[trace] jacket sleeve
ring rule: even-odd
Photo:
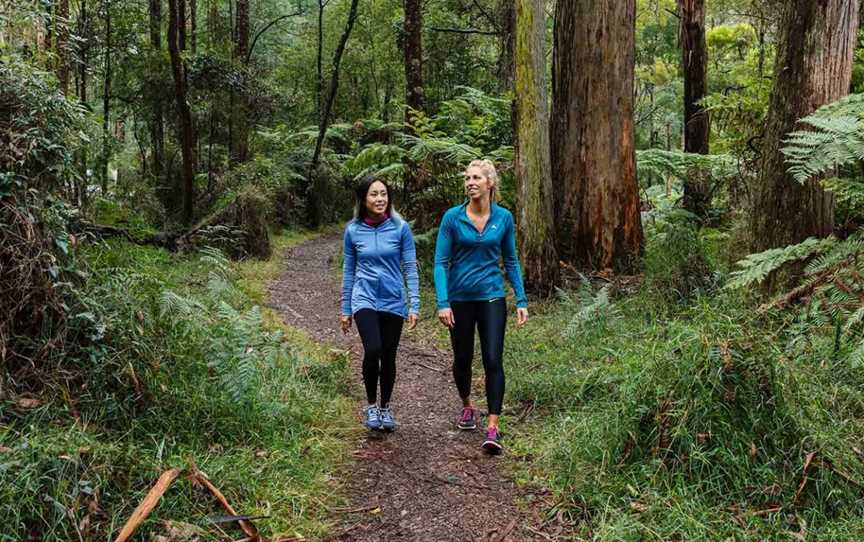
[[[523,284],[521,268],[516,247],[515,228],[512,215],[509,215],[502,243],[502,251],[505,270],[509,281],[513,289],[517,304],[517,308],[527,308],[528,303]]]
[[[452,241],[451,220],[449,214],[445,214],[438,231],[435,249],[434,267],[433,274],[438,309],[450,308],[448,293],[447,275],[451,257],[452,247]]]
[[[351,299],[353,290],[356,268],[356,252],[354,244],[351,238],[350,225],[345,229],[343,248],[343,264],[342,287],[342,315],[347,316],[352,315]]]
[[[416,249],[412,233],[410,227],[407,222],[403,223],[401,244],[402,260],[407,281],[409,300],[409,313],[419,315],[420,305],[419,282]]]

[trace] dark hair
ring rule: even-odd
[[[370,174],[361,178],[356,188],[355,218],[362,220],[368,216],[368,210],[366,206],[366,197],[371,186],[375,181],[380,182],[385,186],[387,193],[387,204],[386,213],[392,215],[393,213],[393,193],[388,183],[383,179]]]

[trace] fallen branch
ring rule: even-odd
[[[210,492],[220,503],[223,507],[230,515],[237,516],[238,514],[218,488],[216,488],[202,472],[193,466],[192,471],[189,477],[193,482],[197,482],[207,488]],[[240,527],[252,542],[257,542],[261,541],[261,537],[253,523],[251,521],[239,520],[238,523]]]
[[[136,508],[121,530],[114,542],[127,542],[133,535],[142,522],[146,519],[159,502],[161,498],[181,472],[179,469],[173,468],[163,473],[142,501]]]

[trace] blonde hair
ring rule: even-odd
[[[497,190],[499,179],[497,170],[493,162],[487,159],[478,159],[470,162],[466,168],[466,171],[473,167],[480,169],[483,174],[492,184],[490,191],[490,203],[497,202],[498,200],[498,194]]]

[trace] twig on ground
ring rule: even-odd
[[[424,363],[415,360],[414,364],[425,368],[431,370],[438,372],[442,372],[444,370],[443,369],[424,364]]]
[[[149,515],[156,506],[161,498],[181,472],[179,469],[174,468],[164,472],[142,501],[134,511],[115,540],[115,542],[125,542],[131,539],[136,530],[139,526]]]

